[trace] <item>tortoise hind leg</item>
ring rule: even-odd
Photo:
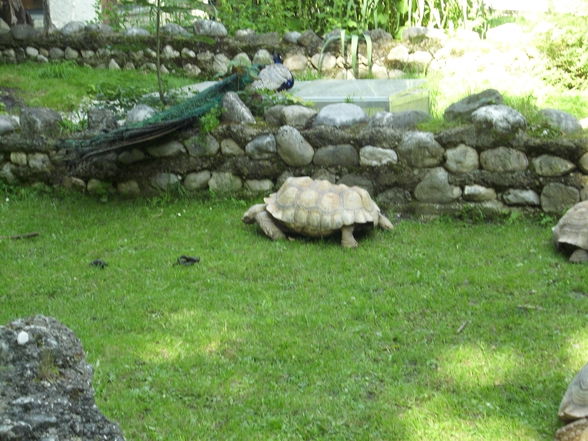
[[[354,227],[352,226],[345,226],[341,228],[341,244],[343,247],[350,248],[354,248],[358,246],[358,244],[353,235],[353,231]]]
[[[255,221],[266,235],[273,240],[285,239],[286,236],[273,220],[267,211],[263,211],[258,213],[255,217]]]

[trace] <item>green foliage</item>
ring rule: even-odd
[[[558,426],[557,407],[568,382],[585,361],[588,348],[586,266],[569,264],[554,250],[549,227],[521,217],[510,223],[466,223],[448,219],[425,223],[403,219],[391,232],[374,231],[361,237],[359,249],[345,251],[334,239],[273,242],[239,220],[247,204],[229,199],[195,198],[100,202],[79,195],[17,195],[6,201],[0,188],[0,215],[3,235],[39,231],[38,238],[1,242],[0,324],[39,313],[55,317],[72,329],[82,342],[93,371],[98,408],[121,426],[127,438],[138,441],[239,440],[321,441],[370,440],[551,441]],[[199,256],[201,263],[188,267],[173,264],[180,255]],[[98,257],[109,263],[103,271],[88,264]],[[57,374],[48,358],[45,377]]]
[[[545,117],[540,113],[540,109],[537,104],[537,99],[534,95],[516,96],[505,94],[504,97],[505,104],[519,111],[525,118],[527,122],[527,132],[533,136],[545,138],[553,138],[561,135],[561,132],[550,125]]]
[[[359,41],[361,36],[365,40],[366,46],[366,55],[368,66],[368,76],[370,76],[372,71],[372,41],[370,36],[366,33],[360,35],[356,34],[349,35],[345,30],[340,30],[339,33],[327,39],[324,43],[321,49],[318,68],[319,74],[322,70],[322,65],[325,53],[332,44],[338,40],[340,41],[340,49],[339,53],[343,58],[346,55],[347,41],[351,42],[349,51],[351,58],[351,65],[355,78],[359,78],[359,66],[358,62],[359,48]]]
[[[424,26],[433,27],[441,29],[448,29],[466,28],[476,30],[483,34],[487,28],[490,17],[483,0],[404,0],[404,9],[407,14],[407,19],[406,24],[409,26]]]
[[[588,89],[588,53],[586,49],[588,42],[588,17],[564,16],[555,17],[556,27],[545,33],[543,39],[539,44],[540,48],[550,60],[549,68],[546,79],[552,83],[565,88],[583,90]]]
[[[222,108],[219,104],[211,109],[199,119],[200,131],[202,135],[207,134],[211,132],[219,126],[221,122],[220,120],[222,112]]]

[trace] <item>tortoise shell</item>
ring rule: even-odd
[[[558,248],[565,250],[567,247],[570,251],[577,248],[588,250],[588,201],[584,201],[575,205],[565,213],[553,229],[553,236]]]
[[[366,190],[356,186],[350,187],[343,184],[333,184],[325,180],[315,180],[309,177],[292,177],[287,179],[280,189],[265,199],[266,208],[269,213],[289,229],[298,233],[316,237],[328,235],[346,226],[361,224],[377,224],[379,218],[380,210]]]
[[[576,420],[582,418],[588,417],[588,363],[576,375],[568,387],[559,407],[558,415],[562,420],[567,421]]]

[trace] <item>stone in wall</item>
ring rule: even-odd
[[[273,183],[270,179],[256,180],[250,179],[252,180],[245,180],[244,187],[248,192],[258,194],[269,194],[273,189]]]
[[[14,173],[15,171],[16,166],[9,162],[7,162],[3,164],[0,163],[0,179],[4,181],[9,184],[13,184],[17,183],[17,179]]]
[[[527,206],[536,206],[540,204],[540,200],[539,197],[535,191],[526,189],[508,189],[502,196],[503,201],[508,205]]]
[[[357,142],[361,145],[372,145],[384,148],[395,149],[398,147],[403,139],[404,133],[398,129],[379,127],[366,127],[361,130],[357,136]]]
[[[541,208],[547,213],[561,214],[575,204],[580,201],[580,193],[578,189],[559,183],[551,183],[544,186],[541,196]]]
[[[412,130],[416,128],[417,124],[431,119],[430,115],[424,112],[416,110],[409,110],[411,111],[395,112],[378,112],[371,118],[369,123],[370,127],[386,127],[395,129]]]
[[[276,134],[277,150],[278,154],[287,165],[292,166],[304,166],[310,164],[312,161],[315,153],[312,147],[304,138],[296,128],[286,125],[280,128]]]
[[[497,196],[494,189],[478,185],[467,185],[464,187],[463,196],[464,200],[468,201],[477,202],[481,202],[493,200],[496,200]]]
[[[117,184],[117,190],[120,195],[127,197],[136,197],[141,194],[141,190],[139,184],[134,180],[127,181],[121,182]]]
[[[120,163],[128,165],[144,160],[146,157],[145,153],[141,150],[137,149],[133,149],[129,150],[125,150],[118,155],[117,159]]]
[[[476,150],[464,144],[461,144],[454,148],[448,149],[445,152],[445,160],[446,158],[445,166],[451,173],[467,173],[479,168],[479,157]]]
[[[584,173],[588,173],[588,153],[584,153],[579,160],[579,166],[582,172]]]
[[[26,166],[28,163],[28,158],[26,153],[22,152],[11,152],[9,158],[10,156],[10,161],[14,164],[22,166]]]
[[[281,120],[283,124],[291,126],[300,129],[305,127],[313,117],[317,114],[316,110],[304,106],[298,105],[293,105],[289,106],[284,106],[281,111],[282,116]]]
[[[437,167],[430,170],[425,177],[416,187],[414,191],[415,198],[422,202],[438,203],[445,204],[456,200],[461,196],[462,192],[460,188],[449,184],[447,171],[441,167]]]
[[[103,195],[114,192],[114,190],[111,183],[99,180],[100,179],[90,178],[86,186],[86,190],[91,194],[98,195]]]
[[[28,155],[28,164],[31,170],[35,172],[45,173],[49,173],[54,168],[50,160],[48,155],[44,153],[32,153]]]
[[[230,123],[249,124],[255,124],[255,119],[249,108],[245,105],[236,92],[227,92],[222,99],[222,115],[223,121]]]
[[[582,131],[582,127],[577,118],[570,114],[566,112],[554,109],[543,109],[539,112],[546,118],[550,126],[561,131],[566,134],[571,134],[576,133]]]
[[[481,107],[494,104],[503,104],[503,96],[496,90],[490,88],[479,93],[471,95],[457,102],[450,105],[444,112],[444,118],[450,121],[459,120],[470,121],[472,113]]]
[[[528,168],[528,160],[526,155],[521,151],[505,147],[499,147],[494,149],[484,151],[480,155],[480,163],[485,170],[496,172],[510,172],[524,170]]]
[[[202,19],[198,19],[193,24],[193,30],[196,35],[202,35],[214,37],[227,37],[228,33],[224,25],[217,21],[208,20]]]
[[[206,170],[202,170],[204,171],[195,172],[187,174],[183,180],[183,184],[186,189],[190,191],[201,190],[208,188],[208,185],[212,175],[210,171]]]
[[[318,113],[314,121],[314,126],[323,125],[338,127],[346,127],[361,123],[368,122],[368,117],[362,108],[354,104],[348,103],[337,103],[324,106]]]
[[[353,167],[359,165],[359,156],[357,150],[352,145],[346,144],[340,145],[333,145],[319,148],[315,153],[313,161],[314,164],[325,167],[334,166]]]
[[[351,187],[355,186],[360,187],[366,190],[370,195],[374,196],[374,185],[372,181],[367,177],[355,174],[347,174],[341,177],[341,178],[338,182],[339,184],[343,184]]]
[[[243,184],[240,178],[236,176],[229,172],[212,172],[212,175],[208,183],[209,188],[212,192],[221,193],[234,193],[242,188]]]
[[[171,140],[163,144],[147,148],[148,153],[152,156],[157,158],[177,156],[186,152],[183,144],[180,142],[175,140]]]
[[[399,157],[405,161],[411,166],[421,168],[434,167],[441,164],[443,159],[444,151],[443,147],[435,141],[433,134],[428,132],[419,132],[415,131],[405,133],[397,150]]]
[[[268,159],[274,157],[277,151],[276,140],[273,134],[264,134],[259,136],[258,136],[248,143],[245,147],[245,151],[248,155],[254,159]]]
[[[151,177],[150,181],[150,185],[157,190],[162,191],[169,191],[174,189],[180,182],[180,178],[176,173],[161,172]]]
[[[233,156],[244,155],[245,151],[233,140],[229,138],[221,139],[220,145],[221,153],[226,156]]]
[[[398,161],[398,157],[395,151],[391,149],[386,149],[374,146],[365,146],[359,150],[360,165],[365,166],[375,167],[382,166],[388,164],[396,164]]]
[[[550,177],[558,176],[562,176],[574,170],[577,167],[571,162],[553,155],[542,155],[532,160],[533,169],[538,175]]]
[[[23,134],[29,137],[49,136],[58,137],[60,133],[60,123],[62,119],[59,113],[47,108],[32,107],[30,108],[23,108],[21,111],[20,120],[21,130]]]
[[[200,135],[193,136],[184,141],[184,144],[190,156],[199,157],[215,156],[220,150],[220,145],[218,141],[210,134],[206,134],[204,137]]]
[[[471,114],[471,119],[477,129],[490,130],[501,135],[508,135],[513,136],[520,130],[524,130],[527,124],[526,119],[519,112],[512,108],[505,105],[490,105],[479,108]]]
[[[127,112],[126,117],[126,124],[132,124],[136,123],[141,122],[153,116],[156,112],[156,110],[150,106],[143,104],[136,104],[132,109]]]

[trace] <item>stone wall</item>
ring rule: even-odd
[[[60,115],[46,109],[28,109],[21,114],[20,125],[5,123],[9,118],[0,119],[0,179],[12,184],[37,183],[69,187],[95,194],[117,193],[129,197],[152,194],[180,187],[188,192],[208,190],[217,193],[266,195],[278,188],[287,177],[306,175],[366,188],[382,206],[406,213],[428,214],[453,213],[473,208],[496,213],[519,208],[558,214],[580,200],[588,199],[588,140],[577,135],[545,138],[531,136],[526,130],[526,120],[516,110],[501,104],[488,104],[488,95],[500,102],[500,95],[492,91],[478,95],[477,105],[472,105],[472,96],[446,110],[446,118],[463,118],[465,123],[438,133],[415,130],[415,124],[424,117],[418,112],[390,113],[384,111],[368,118],[358,106],[344,103],[326,106],[319,112],[299,105],[270,107],[261,121],[247,115],[249,110],[236,94],[228,92],[223,102],[223,123],[206,135],[199,134],[195,128],[177,132],[160,141],[104,154],[82,161],[71,161],[71,152],[59,148],[53,133]]]

